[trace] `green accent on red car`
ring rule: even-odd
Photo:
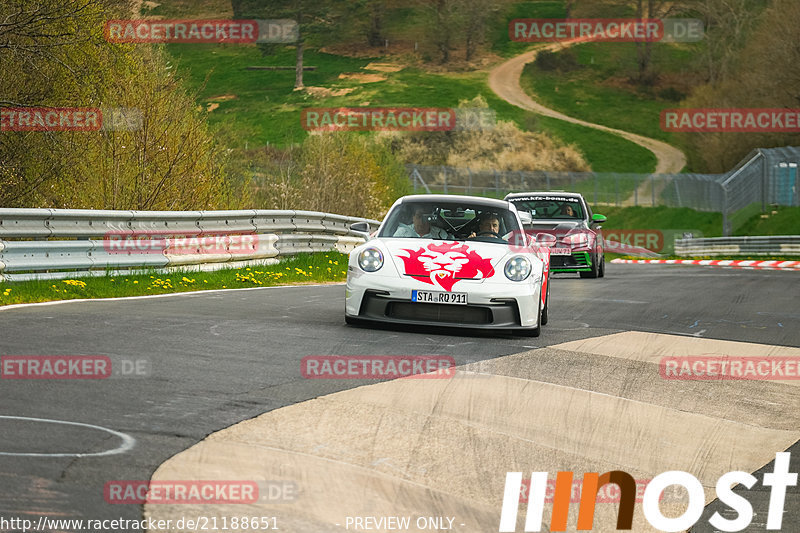
[[[553,272],[570,272],[591,271],[592,265],[590,252],[575,252],[570,256],[577,264],[573,266],[556,266],[552,264],[552,258],[556,256],[551,256],[551,265],[550,270]]]

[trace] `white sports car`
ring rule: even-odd
[[[486,198],[446,195],[416,195],[401,198],[395,203],[382,223],[375,237],[370,237],[367,222],[354,224],[351,229],[365,235],[368,241],[350,253],[347,279],[345,320],[350,324],[367,321],[377,321],[394,323],[511,330],[518,334],[538,336],[542,325],[547,323],[549,297],[549,254],[547,249],[534,246],[523,230],[522,222],[530,223],[530,214],[518,212],[511,202]]]

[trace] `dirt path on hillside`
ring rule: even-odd
[[[679,173],[686,164],[686,156],[682,151],[664,142],[621,130],[577,119],[546,107],[535,101],[523,90],[520,84],[520,79],[524,66],[528,63],[534,61],[538,53],[544,50],[555,51],[581,42],[581,40],[563,43],[557,43],[524,53],[509,60],[494,68],[489,75],[489,86],[499,97],[516,106],[546,116],[607,132],[620,136],[637,144],[651,151],[656,157],[658,162],[655,173]]]

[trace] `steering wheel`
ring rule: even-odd
[[[493,231],[481,231],[476,234],[476,237],[484,235],[491,235],[499,239],[503,238],[497,233]]]

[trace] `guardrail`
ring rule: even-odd
[[[122,275],[143,268],[165,271],[180,269],[213,270],[224,268],[275,263],[278,257],[304,252],[340,251],[346,253],[364,241],[363,236],[348,229],[351,224],[364,221],[376,229],[379,221],[319,212],[286,210],[195,211],[176,212],[162,211],[120,211],[41,209],[0,209],[0,281],[22,281],[32,279],[63,279],[71,277],[105,275],[107,271]],[[204,241],[213,243],[213,250],[204,249]]]
[[[800,255],[800,235],[788,236],[752,236],[685,239],[676,239],[675,244],[675,253],[679,256],[746,256],[753,255],[776,256]]]

